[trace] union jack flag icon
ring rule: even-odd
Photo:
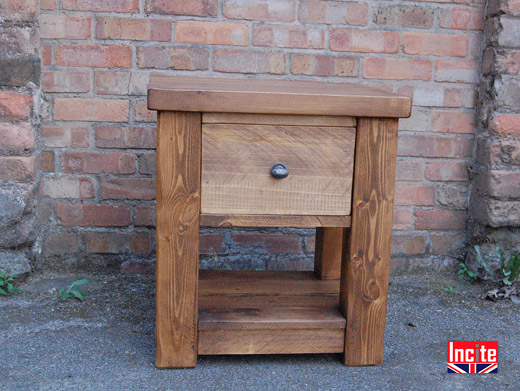
[[[447,372],[450,373],[498,373],[498,366],[496,363],[492,364],[473,364],[463,363],[453,364],[447,363]]]
[[[498,373],[498,341],[448,341],[447,370],[448,373],[468,373],[477,374]]]

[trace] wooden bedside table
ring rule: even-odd
[[[343,353],[345,365],[375,365],[382,364],[393,210],[398,118],[411,115],[411,99],[360,85],[297,81],[229,79],[153,76],[148,89],[148,108],[158,111],[156,339],[156,366],[162,368],[196,366],[197,354]],[[315,272],[233,271],[199,271],[199,225],[217,227],[316,227]]]

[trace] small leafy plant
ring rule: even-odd
[[[74,297],[83,302],[84,296],[88,295],[87,291],[78,290],[77,287],[83,285],[88,284],[90,280],[86,279],[81,279],[75,281],[69,286],[65,289],[66,288],[61,288],[59,291],[60,296],[62,301],[65,301],[69,299]]]
[[[458,290],[454,287],[451,285],[447,286],[449,287],[444,288],[444,291],[448,293],[458,293]]]
[[[16,288],[13,283],[15,278],[19,276],[15,274],[14,275],[0,274],[0,294],[6,296],[10,294],[23,292],[20,288]]]
[[[477,274],[467,268],[465,264],[461,262],[459,264],[458,279],[461,280],[467,278],[469,278],[474,281],[477,279]]]
[[[520,275],[520,254],[516,253],[511,254],[506,264],[505,257],[501,258],[501,271],[503,279],[502,280],[505,285],[510,286],[517,280]]]

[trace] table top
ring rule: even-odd
[[[148,106],[149,110],[170,111],[218,112],[319,115],[333,115],[371,117],[409,117],[411,113],[411,98],[360,84],[293,80],[191,77],[180,77],[156,75],[151,77],[148,89]]]

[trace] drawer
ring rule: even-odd
[[[355,120],[349,117],[231,114],[209,114],[203,114],[202,138],[201,214],[312,215],[350,215],[351,196],[355,139]],[[290,174],[282,179],[276,179],[269,173],[276,163],[284,163]]]

